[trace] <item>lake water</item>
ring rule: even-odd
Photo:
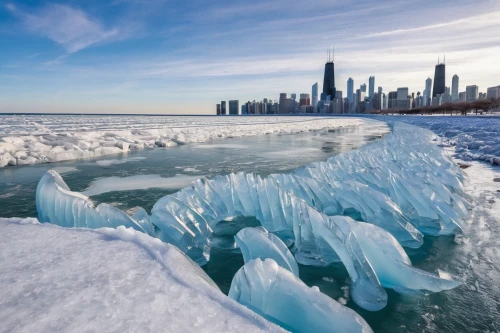
[[[158,199],[187,185],[193,179],[204,176],[209,177],[242,171],[255,173],[264,176],[274,173],[285,173],[312,162],[354,149],[382,137],[391,130],[385,124],[367,119],[362,126],[331,131],[310,132],[293,135],[270,135],[255,137],[227,139],[131,153],[123,156],[110,156],[102,159],[0,169],[0,217],[21,217],[36,216],[35,197],[36,185],[46,171],[53,168],[59,171],[71,190],[87,193],[97,203],[107,202],[125,210],[140,206],[149,211]],[[349,296],[349,278],[342,264],[323,267],[300,266],[300,278],[310,286],[318,286],[322,292],[354,309],[363,316],[376,332],[498,332],[500,328],[500,196],[498,183],[491,182],[494,177],[500,177],[499,168],[474,162],[472,167],[465,171],[471,175],[471,180],[465,189],[478,199],[469,220],[469,225],[463,236],[435,237],[426,236],[424,245],[418,250],[408,251],[414,266],[432,272],[442,269],[462,279],[465,283],[456,289],[430,295],[402,295],[388,290],[389,303],[382,311],[368,312],[356,306]],[[203,267],[219,286],[224,293],[228,292],[233,276],[243,264],[243,258],[237,250],[227,249],[232,242],[232,231],[214,236],[210,262]],[[260,225],[253,218],[239,218],[237,223],[250,226]]]

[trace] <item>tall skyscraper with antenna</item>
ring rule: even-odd
[[[438,59],[438,63],[435,68],[435,72],[432,97],[436,97],[438,95],[442,95],[445,91],[446,88],[445,83],[445,63],[440,63],[439,57]]]
[[[330,47],[328,50],[328,56],[327,61],[325,65],[324,78],[323,87],[323,91],[321,95],[321,100],[326,101],[328,96],[330,96],[329,100],[333,100],[336,95],[335,81],[334,68],[334,62],[331,56]]]

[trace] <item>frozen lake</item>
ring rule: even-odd
[[[141,206],[149,211],[158,199],[189,185],[191,181],[203,176],[212,177],[241,171],[266,176],[273,173],[288,173],[304,165],[359,148],[388,134],[391,130],[385,123],[363,118],[357,126],[290,134],[273,134],[215,139],[206,137],[202,140],[172,147],[133,151],[126,154],[102,156],[98,158],[29,166],[8,167],[0,169],[0,217],[36,217],[35,194],[37,183],[48,169],[56,169],[71,189],[88,195],[97,203],[109,203],[125,211]],[[388,289],[389,303],[382,311],[370,312],[362,309],[354,303],[349,292],[350,285],[349,276],[342,264],[333,264],[326,267],[300,266],[300,277],[308,286],[317,286],[321,291],[358,312],[376,332],[492,332],[500,330],[500,265],[500,185],[492,179],[500,177],[500,167],[475,161],[464,171],[470,178],[464,189],[475,201],[463,235],[433,237],[426,234],[423,246],[416,250],[406,249],[415,267],[431,272],[441,269],[459,278],[464,284],[451,290],[429,295],[403,295]],[[244,263],[240,251],[224,249],[224,245],[230,243],[233,235],[218,236],[214,241],[219,247],[212,249],[210,261],[203,268],[224,293],[228,292],[233,276]],[[460,131],[462,119],[445,117],[436,117],[434,126],[447,136]],[[494,137],[494,123],[484,118],[483,132],[490,138]],[[420,123],[416,116],[406,121],[432,129],[433,123],[426,118]],[[147,128],[147,124],[131,119],[123,126]],[[239,218],[238,222],[250,226],[260,225],[254,218]],[[60,127],[50,125],[59,121],[56,116],[43,126],[56,133]],[[111,130],[105,121],[101,126],[103,131]],[[243,117],[241,122],[245,123],[253,117]],[[481,120],[474,120],[475,126],[481,126]],[[453,143],[463,149],[458,139]],[[178,126],[190,127],[185,121]],[[454,130],[446,133],[446,126]],[[18,128],[27,129],[25,123]],[[477,153],[478,146],[471,153]]]

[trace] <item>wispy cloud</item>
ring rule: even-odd
[[[120,31],[116,28],[111,28],[107,29],[100,23],[96,20],[89,17],[84,11],[64,5],[56,4],[50,4],[34,12],[27,12],[23,11],[12,4],[5,5],[22,23],[30,32],[44,36],[63,46],[67,53],[74,53],[96,44],[107,42],[119,36]]]

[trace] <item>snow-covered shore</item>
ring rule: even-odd
[[[485,161],[494,164],[500,165],[500,118],[487,116],[469,116],[465,117],[455,116],[403,116],[373,117],[376,119],[386,121],[399,121],[429,129],[441,137],[440,145],[453,147],[456,158],[466,161],[475,160]]]
[[[93,158],[105,155],[120,154],[135,150],[159,147],[170,147],[185,143],[204,142],[211,139],[256,136],[268,134],[289,134],[359,125],[363,120],[352,118],[318,117],[222,117],[142,116],[85,116],[41,115],[39,116],[0,116],[0,167],[44,163]]]
[[[36,219],[0,219],[0,269],[0,319],[2,332],[113,332],[284,332],[280,328],[224,295],[204,272],[181,252],[173,246],[139,232],[121,227],[114,229],[107,228],[96,230],[63,228],[48,224],[38,224]]]

